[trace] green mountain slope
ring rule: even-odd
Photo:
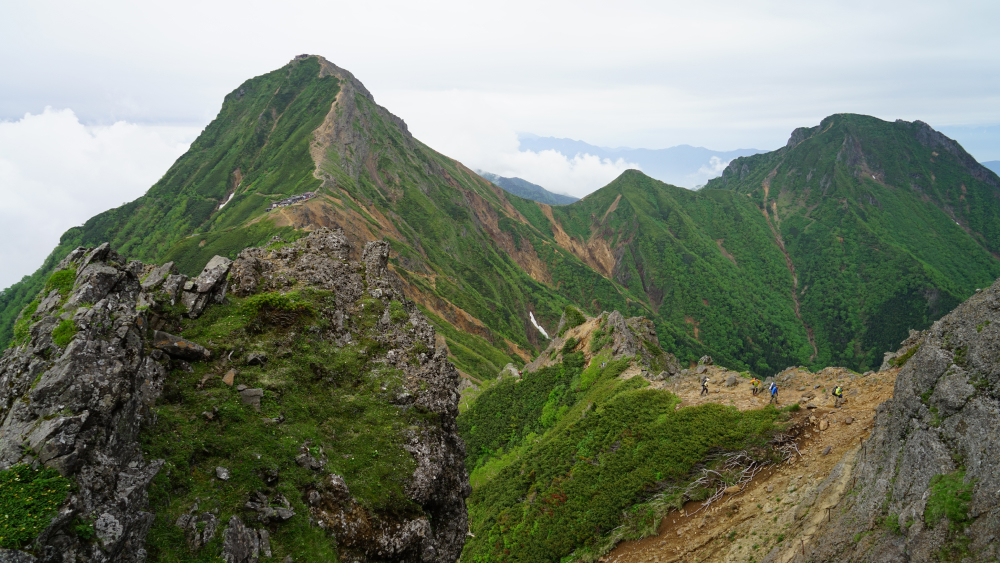
[[[551,192],[540,186],[517,177],[504,177],[491,173],[477,170],[476,173],[508,192],[523,198],[551,205],[567,205],[579,200],[578,198]]]
[[[386,236],[394,247],[393,265],[407,283],[408,293],[447,336],[458,367],[481,377],[493,377],[506,362],[526,363],[544,341],[528,320],[531,312],[544,324],[555,324],[568,300],[557,292],[546,267],[523,235],[532,229],[510,202],[529,203],[499,189],[452,159],[436,153],[412,137],[403,122],[375,103],[370,94],[351,74],[319,57],[307,57],[248,81],[226,97],[218,117],[148,193],[134,202],[101,214],[65,234],[51,256],[61,256],[74,247],[107,241],[130,257],[151,261],[175,261],[183,273],[194,274],[215,254],[234,258],[241,249],[266,242],[277,234],[288,241],[318,227],[343,227],[355,244]],[[14,317],[33,298],[51,272],[54,258],[40,272],[3,293],[1,343],[9,343]],[[621,295],[613,285],[568,252],[555,248],[556,262],[573,264],[580,283],[601,287],[604,293]],[[273,204],[302,193],[315,193],[314,197],[268,211]]]
[[[84,225],[67,231],[38,273],[6,290],[0,298],[0,346],[9,342],[11,322],[26,302],[33,298],[59,259],[77,246],[95,246],[106,241],[127,256],[146,261],[160,260],[183,238],[202,231],[219,233],[231,259],[236,257],[232,250],[262,243],[278,231],[267,225],[243,226],[246,219],[261,212],[270,201],[319,187],[320,182],[313,175],[314,166],[309,158],[308,147],[312,136],[339,90],[337,77],[319,77],[320,69],[317,59],[306,59],[248,81],[227,96],[219,114],[157,183],[143,196],[134,201],[91,218]],[[191,260],[184,264],[185,273],[194,275],[212,254],[208,250],[203,261]],[[235,195],[221,211],[216,209],[231,194]]]
[[[574,204],[554,207],[511,194],[412,137],[403,121],[378,105],[357,78],[320,57],[308,56],[246,82],[227,96],[218,116],[192,146],[143,197],[69,230],[41,270],[0,294],[0,346],[10,342],[15,316],[38,294],[58,257],[77,246],[108,242],[128,256],[150,262],[175,261],[183,272],[194,275],[215,254],[234,258],[243,247],[264,244],[276,235],[288,241],[320,227],[342,227],[358,249],[367,240],[386,238],[393,247],[392,268],[405,282],[406,291],[445,337],[454,362],[468,376],[491,379],[508,361],[522,366],[547,344],[530,320],[531,314],[551,333],[567,303],[593,314],[604,309],[652,318],[663,346],[687,363],[707,353],[730,367],[766,375],[790,365],[872,367],[912,328],[922,328],[961,299],[1000,274],[997,177],[974,162],[959,146],[921,124],[892,124],[858,116],[834,116],[813,130],[797,130],[791,147],[734,161],[724,176],[697,193],[671,186],[632,170]]]
[[[804,321],[813,333],[818,350],[815,365],[843,365],[862,370],[878,366],[884,353],[905,337],[909,328],[921,329],[956,306],[963,299],[1000,276],[1000,178],[974,160],[956,143],[919,121],[890,123],[860,115],[833,115],[814,128],[796,129],[787,146],[774,152],[734,160],[721,177],[710,182],[706,189],[724,189],[748,196],[772,229],[775,242],[787,252],[789,270],[795,273],[794,291]]]
[[[650,387],[650,382],[639,374],[643,367],[658,372],[637,355],[611,354],[623,339],[606,313],[554,342],[544,354],[556,360],[518,380],[507,378],[483,392],[457,422],[466,445],[473,492],[468,501],[472,537],[467,539],[462,560],[537,562],[596,559],[622,539],[648,535],[666,513],[690,500],[703,500],[732,482],[733,473],[721,467],[726,453],[746,450],[760,464],[782,459],[768,442],[787,415],[771,407],[749,411],[716,404],[679,408],[680,399],[668,390]],[[644,350],[663,356],[656,342],[644,341]],[[696,486],[694,479],[707,477]]]
[[[769,373],[806,360],[811,352],[806,331],[794,313],[794,305],[787,290],[792,282],[780,250],[772,243],[770,233],[755,206],[747,198],[725,191],[692,191],[667,185],[630,170],[608,185],[573,205],[552,209],[552,214],[573,240],[589,240],[593,265],[628,290],[628,298],[647,305],[667,350],[693,349],[698,344],[726,365]],[[590,304],[589,294],[569,295],[582,304]]]

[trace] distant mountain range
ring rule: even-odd
[[[538,185],[516,177],[504,177],[488,172],[476,170],[477,174],[508,192],[523,198],[550,205],[568,205],[580,199],[566,195],[553,193]]]
[[[994,161],[989,161],[980,163],[987,168],[1000,175],[1000,160],[996,160]]]
[[[727,164],[735,158],[767,152],[756,149],[739,149],[731,151],[716,151],[700,147],[683,145],[662,149],[638,149],[623,147],[614,148],[602,147],[571,139],[550,137],[542,137],[530,134],[519,134],[520,149],[536,152],[547,150],[553,150],[571,158],[578,154],[589,154],[614,161],[621,159],[638,165],[644,174],[672,185],[690,188],[699,188],[712,178],[719,176]]]

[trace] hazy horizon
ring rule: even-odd
[[[199,3],[183,0],[166,10],[154,5],[121,5],[116,2],[11,4],[0,22],[0,45],[9,56],[0,60],[0,193],[5,198],[0,233],[19,243],[3,250],[10,270],[0,276],[4,288],[38,267],[66,229],[146,192],[218,112],[224,96],[249,78],[277,69],[300,53],[319,54],[356,75],[382,105],[406,121],[414,135],[433,148],[474,168],[516,177],[578,197],[608,183],[624,169],[642,166],[625,158],[579,157],[552,150],[522,150],[518,132],[579,140],[597,147],[667,148],[685,144],[721,152],[749,148],[768,150],[783,145],[794,128],[814,125],[832,113],[861,113],[889,120],[922,120],[957,140],[980,161],[1000,160],[1000,49],[992,24],[1000,13],[1000,4],[830,1],[805,4],[721,1],[702,3],[627,2],[613,6],[595,2],[513,2],[498,4],[388,2],[344,5],[301,0],[287,2],[279,9],[265,3]],[[726,164],[722,158],[707,165],[706,175]]]

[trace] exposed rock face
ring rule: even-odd
[[[546,350],[524,368],[524,372],[532,372],[562,360],[559,355],[569,338],[575,338],[581,342],[595,338],[595,332],[599,329],[607,340],[602,349],[608,349],[611,353],[611,359],[615,360],[632,356],[648,369],[647,379],[658,380],[681,373],[681,365],[674,355],[663,351],[660,347],[654,324],[644,317],[632,317],[627,319],[618,311],[608,312],[604,311],[597,317],[587,317],[584,323],[567,330],[563,335],[552,340]],[[566,324],[565,312],[559,326],[560,332]],[[590,346],[585,351],[591,352]]]
[[[498,379],[510,378],[519,379],[521,376],[520,370],[512,363],[507,363],[498,375]]]
[[[338,306],[359,301],[385,306],[385,316],[376,328],[385,351],[370,360],[393,365],[405,374],[404,390],[391,401],[402,409],[415,408],[436,415],[434,422],[407,428],[402,448],[413,456],[416,466],[404,490],[414,505],[398,514],[374,514],[352,498],[345,483],[342,490],[324,484],[305,491],[312,514],[296,516],[285,498],[252,497],[245,508],[258,511],[254,524],[236,515],[199,512],[197,505],[176,521],[193,553],[221,536],[223,560],[235,563],[255,562],[272,554],[267,527],[294,518],[309,517],[332,532],[344,560],[456,561],[461,551],[468,526],[464,500],[470,493],[464,462],[464,445],[456,431],[458,373],[448,361],[446,349],[434,347],[435,332],[412,303],[404,300],[387,268],[388,243],[375,241],[365,246],[361,262],[348,262],[350,247],[342,232],[322,229],[280,250],[246,249],[235,262],[216,256],[196,278],[187,279],[170,264],[157,267],[126,261],[107,246],[73,251],[58,267],[78,272],[70,295],[53,290],[34,312],[28,342],[5,351],[0,363],[0,470],[21,463],[35,463],[54,468],[76,482],[76,489],[27,553],[0,549],[0,560],[52,562],[144,562],[146,536],[153,521],[146,491],[163,462],[144,460],[138,442],[140,431],[151,422],[151,409],[162,390],[169,369],[192,369],[188,362],[205,362],[213,356],[206,347],[165,332],[179,326],[178,314],[195,318],[209,306],[223,301],[230,287],[241,296],[305,284],[335,292]],[[389,299],[402,300],[408,319],[406,332],[389,325]],[[347,309],[339,311],[330,330],[342,341],[351,342]],[[243,403],[259,411],[263,389],[237,388]],[[96,538],[87,542],[71,531],[78,519],[92,522]],[[321,483],[336,482],[336,474],[320,479],[326,458],[306,460]],[[414,362],[403,357],[402,347],[412,348],[417,340],[428,350]],[[76,332],[67,342],[52,335],[57,327],[71,322]],[[219,480],[230,479],[229,471],[219,466],[214,473]],[[247,357],[263,367],[267,356],[250,353]]]
[[[958,553],[967,545],[969,559],[976,561],[993,561],[999,555],[998,544],[1000,525],[1000,443],[1000,280],[989,289],[978,293],[933,325],[922,336],[919,349],[899,372],[892,399],[878,407],[873,435],[865,444],[865,452],[855,469],[858,491],[837,520],[815,536],[819,540],[810,561],[936,561],[939,553]],[[971,500],[948,520],[928,521],[928,506],[938,500],[957,501],[957,491],[936,491],[929,485],[936,475],[947,475],[971,488]],[[888,531],[883,523],[897,517],[900,533]],[[873,528],[884,533],[864,534]],[[904,347],[916,345],[906,340]]]
[[[894,366],[893,361],[903,356],[908,352],[922,340],[926,333],[925,331],[918,331],[910,329],[908,338],[901,343],[901,348],[894,352],[885,352],[883,362],[878,371],[884,371]]]
[[[146,338],[149,324],[145,313],[136,308],[143,295],[139,279],[143,264],[128,262],[104,245],[92,250],[76,249],[60,265],[60,269],[76,267],[77,275],[73,291],[61,306],[56,303],[37,313],[27,344],[6,350],[0,363],[0,469],[19,463],[39,463],[73,479],[78,488],[60,509],[60,515],[39,536],[33,549],[42,561],[103,561],[142,562],[145,558],[144,539],[154,516],[148,512],[147,488],[162,462],[144,460],[137,443],[139,431],[160,392],[166,372],[162,363],[147,353]],[[68,529],[76,517],[93,519],[97,542],[83,542]],[[51,333],[61,319],[71,319],[77,332],[63,348],[56,344]]]

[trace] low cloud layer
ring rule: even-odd
[[[517,132],[511,127],[512,117],[509,109],[488,96],[479,96],[465,91],[431,92],[408,91],[394,93],[378,101],[398,115],[406,115],[409,128],[417,138],[443,154],[456,159],[472,169],[479,169],[507,177],[518,177],[541,186],[553,192],[581,197],[609,183],[627,169],[642,169],[638,164],[621,159],[600,158],[590,154],[578,154],[566,155],[554,150],[529,151],[521,150]]]
[[[709,163],[700,167],[696,174],[690,175],[691,185],[698,186],[702,186],[709,180],[716,177],[721,176],[726,167],[727,167],[732,160],[724,160],[716,156],[712,156],[709,160]]]
[[[195,127],[153,126],[118,122],[108,126],[90,127],[81,124],[71,109],[57,110],[46,108],[41,114],[27,115],[16,121],[0,121],[0,220],[0,238],[6,242],[3,253],[5,267],[0,272],[0,288],[8,287],[39,267],[58,242],[60,235],[72,226],[81,224],[94,215],[142,195],[188,147],[200,130]]]
[[[588,154],[577,154],[570,157],[554,150],[546,150],[541,152],[525,151],[518,151],[495,155],[491,167],[477,166],[505,177],[519,177],[539,185],[551,191],[581,198],[595,190],[609,183],[627,169],[640,169],[639,165],[620,159],[615,161]]]

